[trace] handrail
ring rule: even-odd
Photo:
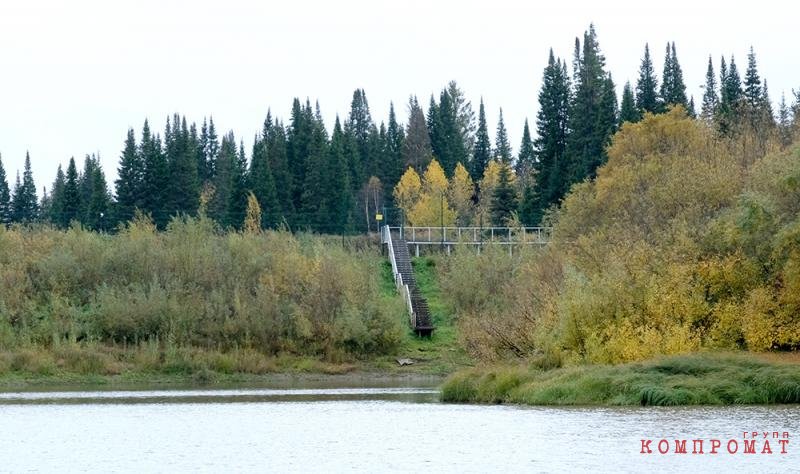
[[[412,327],[416,327],[416,315],[413,309],[413,305],[411,300],[410,291],[408,285],[403,282],[402,276],[397,267],[391,235],[391,230],[389,226],[382,226],[382,236],[384,241],[387,245],[387,250],[389,255],[396,286],[398,290],[404,298],[409,312]]]
[[[553,231],[553,227],[480,227],[470,226],[460,227],[448,226],[444,227],[430,226],[408,227],[385,226],[384,232],[390,240],[392,231],[403,231],[408,244],[445,244],[449,245],[460,244],[548,244]]]

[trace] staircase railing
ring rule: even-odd
[[[382,226],[382,239],[385,244],[387,244],[387,248],[397,289],[400,293],[406,303],[410,318],[411,326],[416,328],[416,315],[414,311],[409,286],[403,282],[402,274],[399,272],[395,256],[391,233],[389,226]]]

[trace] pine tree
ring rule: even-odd
[[[639,74],[639,78],[636,85],[636,101],[637,107],[642,115],[647,112],[656,114],[662,112],[662,105],[657,93],[658,87],[658,79],[655,73],[654,68],[649,51],[649,47],[646,43],[645,52],[640,67]]]
[[[479,180],[483,176],[484,170],[491,158],[491,142],[488,134],[488,130],[483,99],[481,98],[479,109],[478,121],[478,125],[473,155],[471,163],[470,172],[473,181]]]
[[[417,172],[421,172],[428,164],[432,157],[432,151],[430,137],[427,126],[425,115],[415,96],[409,97],[409,120],[407,125],[402,155],[404,167],[412,166]]]
[[[544,69],[542,87],[538,95],[539,107],[536,120],[537,138],[533,141],[536,155],[536,179],[535,188],[527,191],[527,201],[522,217],[525,223],[534,224],[540,221],[544,210],[560,200],[570,185],[572,171],[569,167],[566,154],[568,141],[568,125],[572,124],[587,133],[591,132],[592,124],[576,118],[570,120],[570,84],[566,64],[559,59],[555,58],[551,49],[549,55],[548,64]],[[593,114],[595,108],[585,108],[584,102],[578,103],[577,100],[572,106],[577,113],[579,109]],[[587,141],[580,140],[577,134],[571,138],[577,153]],[[574,63],[581,67],[580,50]],[[590,86],[585,83],[583,93]]]
[[[626,82],[623,89],[622,99],[620,107],[619,126],[626,122],[635,123],[641,120],[641,114],[636,106],[635,99],[630,82]]]
[[[504,122],[502,108],[500,108],[497,129],[495,140],[495,149],[494,151],[495,157],[505,165],[510,165],[512,160],[512,151]]]
[[[590,25],[589,31],[585,33],[582,52],[578,47],[579,57],[574,61],[579,67],[575,74],[575,91],[570,112],[570,131],[567,144],[569,179],[564,186],[564,190],[573,182],[581,181],[587,177],[593,177],[598,166],[604,163],[607,158],[605,150],[616,127],[616,95],[611,78],[605,70],[605,59],[600,51],[593,25]],[[559,200],[564,193],[560,191],[557,195]]]
[[[716,79],[711,56],[709,56],[708,64],[701,111],[701,118],[707,122],[710,123],[717,114],[719,103],[719,99],[717,93]]]
[[[511,179],[511,170],[507,163],[501,163],[498,182],[493,191],[490,210],[493,225],[500,226],[508,225],[510,219],[517,208],[517,195]]]
[[[536,163],[535,152],[527,118],[526,118],[524,123],[522,140],[521,140],[519,152],[515,165],[515,169],[518,175],[527,179],[534,171]]]
[[[661,97],[664,105],[668,106],[675,105],[681,105],[688,110],[688,103],[686,93],[686,87],[684,82],[683,75],[676,53],[675,43],[667,44],[665,58],[663,80],[661,88]]]
[[[23,176],[21,183],[17,173],[17,180],[12,200],[12,217],[15,222],[24,223],[34,222],[38,217],[39,208],[36,189],[33,178],[29,153],[26,153]]]
[[[60,226],[67,227],[71,225],[72,221],[81,221],[82,199],[79,178],[74,158],[70,158],[65,178],[63,201],[63,205]]]
[[[12,215],[11,196],[4,167],[2,162],[2,158],[0,155],[0,225],[7,226],[12,223]]]

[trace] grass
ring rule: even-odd
[[[666,357],[635,363],[616,365],[593,365],[544,370],[522,365],[514,366],[475,368],[461,371],[448,378],[442,388],[441,400],[448,402],[508,403],[534,405],[631,405],[654,406],[800,403],[800,365],[793,361],[776,361],[749,354],[727,353],[699,353],[686,355]]]
[[[403,327],[407,329],[395,356],[374,358],[373,368],[377,370],[403,373],[408,372],[443,376],[474,364],[459,342],[455,325],[451,312],[441,297],[436,270],[436,259],[432,257],[421,257],[412,259],[413,270],[418,287],[427,300],[436,329],[429,338],[419,338],[409,328],[407,314],[403,313]],[[383,268],[381,291],[391,295],[396,293],[390,264],[387,260]],[[398,368],[396,358],[409,358],[414,360],[415,364]]]

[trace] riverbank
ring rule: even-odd
[[[742,353],[698,353],[693,354],[658,358],[642,362],[616,365],[590,365],[544,370],[528,366],[510,366],[478,367],[458,372],[447,379],[442,388],[442,400],[447,402],[524,404],[529,405],[632,405],[655,406],[800,403],[800,361],[795,357],[762,356]]]

